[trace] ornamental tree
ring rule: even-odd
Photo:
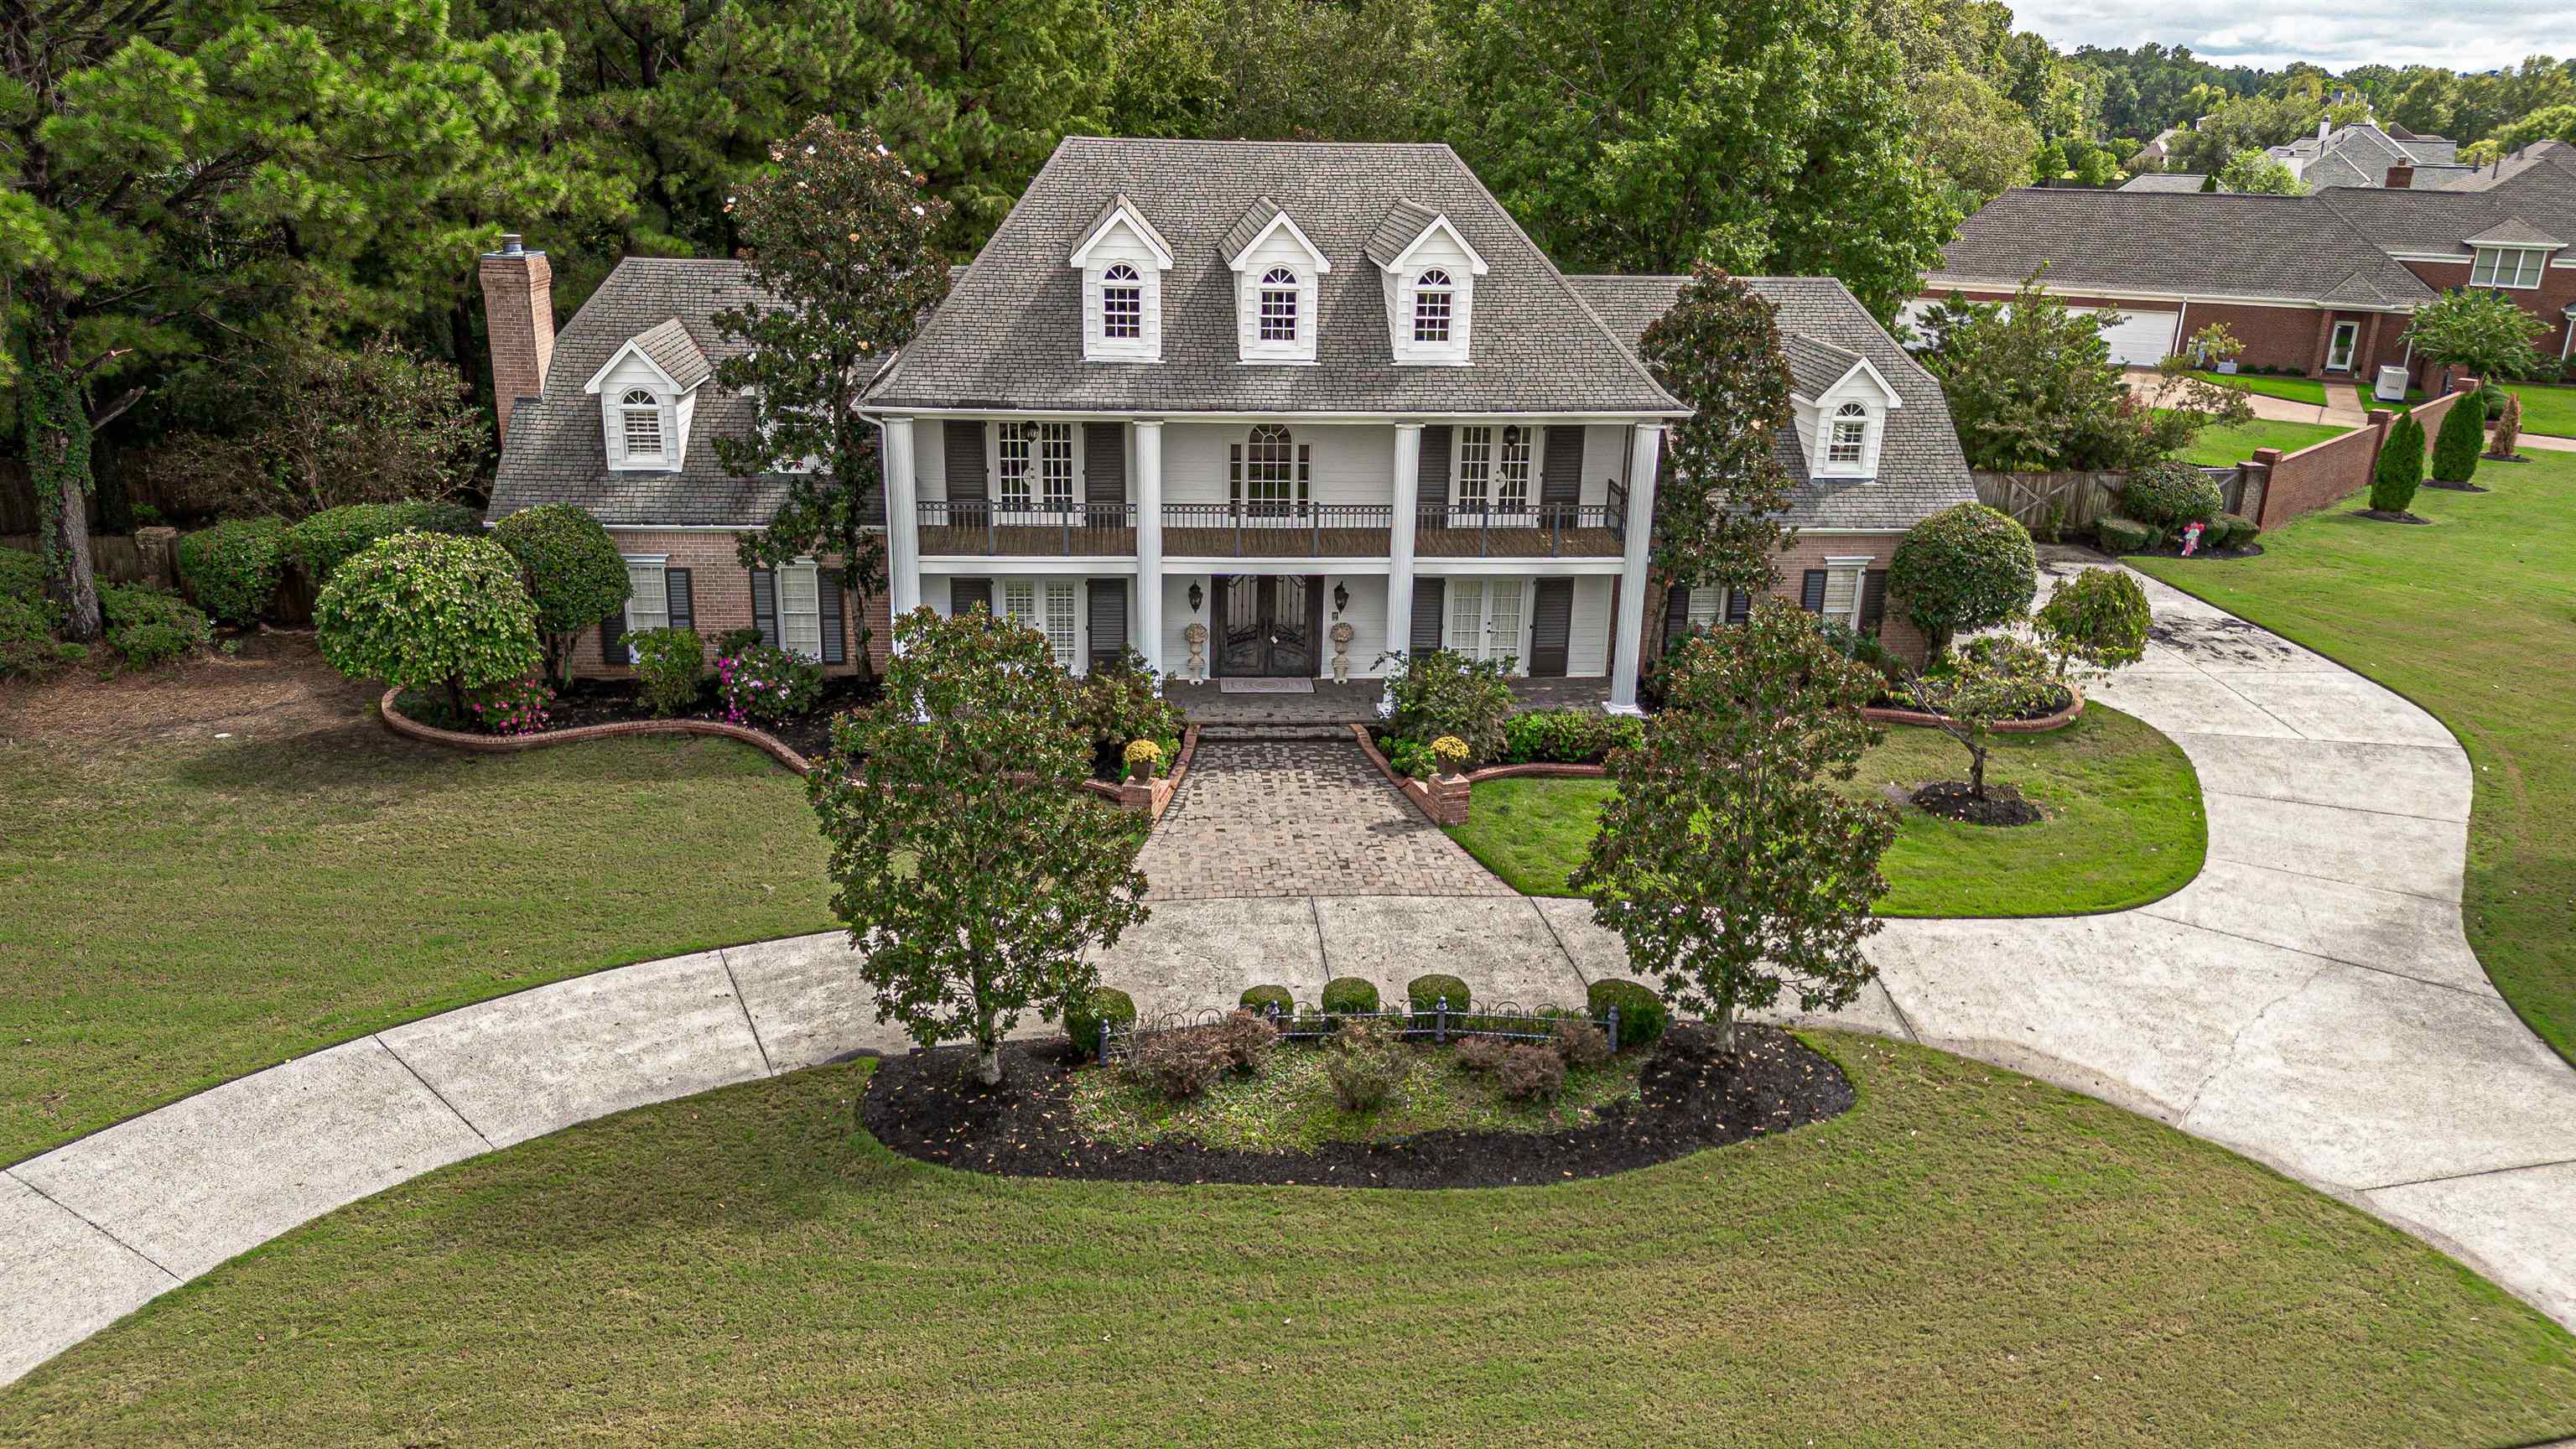
[[[2374,469],[2369,495],[2370,509],[2381,513],[2402,514],[2408,510],[2424,476],[2426,440],[2422,426],[2410,410],[2400,412],[2384,438]],[[2454,407],[2476,407],[2476,398],[2465,398]]]
[[[2062,582],[2032,620],[2041,644],[2053,658],[2056,672],[2062,675],[2079,666],[2103,673],[2140,661],[2152,627],[2152,610],[2141,584],[2123,569],[2089,568]]]
[[[540,667],[535,608],[521,582],[519,566],[509,553],[490,540],[427,532],[406,532],[382,539],[340,564],[316,599],[314,615],[320,652],[333,668],[351,678],[381,680],[397,688],[441,691],[454,719],[465,718],[467,691],[522,678]]]
[[[625,607],[631,588],[624,560],[602,525],[586,510],[569,504],[548,504],[513,512],[493,527],[493,538],[516,560],[536,610],[536,625],[542,635],[548,671],[559,683],[568,682],[571,657],[577,637]]]
[[[1791,420],[1791,382],[1773,307],[1741,281],[1704,263],[1696,267],[1671,308],[1645,329],[1639,350],[1658,382],[1694,412],[1670,430],[1667,448],[1669,467],[1658,488],[1654,512],[1653,570],[1670,584],[1692,587],[1722,584],[1756,594],[1778,583],[1773,558],[1790,537],[1778,518],[1790,504],[1791,481],[1773,453],[1775,434]]]
[[[1124,930],[1146,919],[1145,879],[1134,867],[1148,824],[1083,790],[1094,756],[1072,683],[1039,632],[980,610],[945,619],[924,607],[896,621],[897,646],[880,703],[834,721],[835,757],[811,777],[810,796],[831,850],[835,913],[848,925],[861,979],[874,989],[878,1021],[898,1023],[924,1047],[963,1036],[975,1044],[979,1081],[999,1083],[1001,1041],[1032,1006],[1047,1020],[1097,985],[1086,948],[1114,945]]]
[[[717,330],[744,349],[718,365],[717,381],[752,398],[758,425],[750,436],[717,439],[718,460],[736,478],[786,475],[788,495],[766,529],[744,536],[738,549],[745,568],[772,568],[806,557],[838,557],[864,621],[869,597],[887,588],[884,536],[869,525],[881,521],[885,498],[876,425],[861,413],[861,399],[880,367],[914,332],[947,290],[946,261],[932,242],[949,209],[872,131],[845,132],[825,117],[770,148],[771,168],[740,187],[730,207],[747,251],[749,284],[772,300],[718,313]],[[854,659],[864,673],[870,668],[869,631],[861,622]]]
[[[1993,727],[2004,720],[2027,716],[2060,700],[2062,685],[2039,650],[2008,635],[1982,638],[1944,661],[1936,673],[1911,668],[1899,694],[1914,708],[1932,714],[1935,726],[1964,749],[1970,759],[1969,794],[1975,801],[1987,800],[1985,776]]]
[[[2025,280],[2009,304],[1969,302],[1955,296],[1931,309],[1917,325],[1930,349],[1922,359],[1940,380],[1970,467],[2002,471],[2125,468],[2185,447],[2208,417],[2197,409],[2206,403],[2227,409],[2215,399],[2183,398],[2184,407],[2164,412],[2145,405],[2131,393],[2100,332],[2109,314],[2078,314],[2043,289],[2044,267]]]
[[[1738,1013],[1765,1008],[1793,987],[1805,1011],[1848,1005],[1875,972],[1859,945],[1879,928],[1870,906],[1889,889],[1878,862],[1897,832],[1894,812],[1882,801],[1846,797],[1833,784],[1853,778],[1863,751],[1880,738],[1861,711],[1883,683],[1873,669],[1845,658],[1814,616],[1775,596],[1758,601],[1746,626],[1691,637],[1671,656],[1665,708],[1647,719],[1643,743],[1610,756],[1614,792],[1572,886],[1592,900],[1597,921],[1620,934],[1636,968],[1676,1010],[1700,1013],[1716,1027],[1722,1049],[1734,1049]]]
[[[2434,438],[2429,475],[2437,481],[2466,485],[2472,478],[2486,441],[2484,399],[2478,396],[2469,396],[2450,406]]]
[[[2416,309],[2402,337],[2417,356],[2440,367],[2463,370],[2488,381],[2537,375],[2545,364],[2534,342],[2550,325],[2542,318],[2526,311],[2501,291],[2460,288]]]
[[[1962,503],[1933,515],[1909,529],[1891,559],[1888,587],[1902,601],[1908,618],[1925,633],[1934,656],[1947,649],[1955,634],[2009,623],[2026,612],[2036,592],[2036,551],[2028,533],[2015,519],[1981,503]]]

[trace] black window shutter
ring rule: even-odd
[[[626,666],[630,662],[623,641],[625,621],[623,606],[602,620],[599,629],[602,664],[612,666]]]
[[[1561,678],[1567,676],[1570,660],[1570,634],[1574,581],[1568,578],[1549,578],[1537,580],[1531,614],[1531,637],[1529,671],[1533,677]]]
[[[988,492],[983,423],[978,420],[946,420],[943,430],[947,496],[953,500],[967,499],[982,500],[988,498]]]
[[[1088,654],[1093,668],[1123,660],[1128,644],[1128,608],[1125,579],[1095,578],[1087,581]]]
[[[832,665],[847,663],[842,574],[837,570],[819,570],[818,575],[818,602],[823,664]]]
[[[1084,424],[1084,502],[1088,508],[1112,510],[1123,508],[1126,501],[1125,452],[1125,425],[1114,422],[1091,422]],[[1115,513],[1095,517],[1092,527],[1108,527]]]
[[[1804,571],[1803,579],[1801,607],[1811,613],[1821,613],[1825,602],[1827,571],[1819,569]]]
[[[1726,595],[1724,617],[1725,622],[1732,625],[1748,623],[1752,600],[1749,592],[1739,589],[1728,588]]]
[[[1580,502],[1580,479],[1584,447],[1584,428],[1576,426],[1548,426],[1544,432],[1541,472],[1540,502],[1551,507],[1571,509]]]
[[[1875,636],[1880,633],[1885,611],[1888,570],[1870,570],[1865,574],[1861,626],[1863,632]]]
[[[1418,453],[1417,503],[1424,508],[1445,508],[1448,502],[1453,436],[1453,428],[1448,425],[1428,425],[1423,428]]]
[[[1411,654],[1418,657],[1443,647],[1442,632],[1446,609],[1445,578],[1416,578],[1411,613],[1409,645]]]
[[[754,622],[760,631],[762,644],[771,647],[780,647],[781,639],[777,610],[775,575],[771,569],[755,569],[750,571],[750,581]]]
[[[691,570],[684,568],[665,568],[667,611],[670,626],[676,628],[695,629]]]
[[[1665,643],[1668,647],[1689,632],[1690,588],[1682,585],[1673,585],[1668,589],[1665,628]]]
[[[990,614],[992,610],[992,581],[988,578],[952,578],[950,582],[950,613],[952,617],[978,609]]]

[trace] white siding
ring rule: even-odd
[[[1095,361],[1159,361],[1161,270],[1152,250],[1122,217],[1112,222],[1108,232],[1086,255],[1082,279],[1085,358]],[[1111,340],[1103,332],[1102,287],[1108,269],[1123,262],[1138,274],[1143,338]]]
[[[1305,425],[1284,418],[1294,443],[1312,444],[1312,501],[1331,504],[1388,504],[1392,494],[1394,428],[1382,425]],[[1164,430],[1163,495],[1167,503],[1225,503],[1228,499],[1229,447],[1247,440],[1251,424],[1171,423]]]
[[[1610,641],[1615,619],[1612,602],[1614,579],[1606,576],[1587,576],[1574,579],[1572,620],[1568,662],[1568,677],[1601,677],[1609,673]]]
[[[913,455],[918,499],[933,501],[944,500],[947,496],[945,472],[946,457],[945,420],[934,418],[917,418],[913,425]]]
[[[1212,587],[1209,575],[1166,575],[1163,585],[1164,672],[1187,680],[1189,651],[1183,635],[1191,622],[1208,623],[1213,602]],[[1203,591],[1202,609],[1196,616],[1191,613],[1187,596],[1189,586],[1195,582]],[[1202,677],[1209,677],[1211,670],[1203,670]]]
[[[1332,607],[1332,591],[1336,584],[1347,588],[1350,595],[1349,607],[1339,616],[1339,622],[1349,623],[1355,631],[1348,653],[1352,678],[1375,678],[1384,672],[1375,666],[1386,645],[1387,580],[1382,576],[1354,576],[1330,575],[1323,576],[1325,635],[1320,647],[1318,676],[1331,677],[1332,646],[1329,632],[1336,621]]]
[[[1580,503],[1587,505],[1602,505],[1608,502],[1608,485],[1611,480],[1627,481],[1627,444],[1630,426],[1617,424],[1591,424],[1584,427],[1583,471]]]
[[[1474,280],[1470,256],[1452,240],[1447,230],[1436,227],[1399,272],[1381,272],[1388,315],[1390,343],[1393,359],[1400,364],[1460,365],[1470,360]],[[1418,280],[1423,272],[1436,267],[1448,274],[1452,283],[1450,341],[1445,344],[1416,343],[1413,338],[1414,302]]]
[[[1238,359],[1247,362],[1314,362],[1320,319],[1318,315],[1319,280],[1317,263],[1286,226],[1277,227],[1247,255],[1236,274],[1239,342]],[[1290,267],[1298,277],[1297,339],[1294,344],[1258,341],[1258,309],[1261,277],[1276,266]]]
[[[601,410],[608,467],[613,471],[678,471],[687,448],[687,427],[693,413],[640,354],[630,353],[602,380],[598,395]],[[626,459],[622,422],[622,400],[627,392],[638,387],[650,390],[659,401],[664,449],[661,459],[645,463],[631,463]]]

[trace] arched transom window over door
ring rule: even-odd
[[[1139,275],[1133,267],[1122,263],[1110,267],[1104,276],[1102,295],[1102,321],[1104,338],[1133,341],[1142,337],[1142,290]]]
[[[1861,403],[1844,403],[1836,412],[1827,448],[1827,460],[1833,467],[1857,469],[1862,466],[1865,454],[1868,424],[1868,411]]]
[[[1417,279],[1414,308],[1414,341],[1421,343],[1448,343],[1451,339],[1452,311],[1454,288],[1450,275],[1444,269],[1434,268],[1424,271]]]
[[[1258,338],[1263,341],[1294,342],[1298,334],[1298,276],[1291,268],[1275,267],[1266,271],[1260,281],[1258,300]]]
[[[1309,501],[1311,481],[1311,444],[1294,443],[1288,428],[1278,425],[1254,426],[1245,442],[1231,445],[1231,498],[1234,503],[1253,515],[1283,516],[1299,510]]]
[[[658,460],[663,456],[664,446],[660,404],[655,394],[645,389],[634,389],[625,393],[621,400],[621,434],[626,455],[631,460]]]

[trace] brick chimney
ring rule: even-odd
[[[2391,164],[2387,169],[2385,183],[2388,189],[2411,189],[2415,167],[2410,163]]]
[[[544,252],[525,249],[521,234],[503,234],[500,250],[481,255],[479,273],[484,297],[499,435],[505,441],[516,400],[540,396],[551,362],[555,339],[550,267]]]

